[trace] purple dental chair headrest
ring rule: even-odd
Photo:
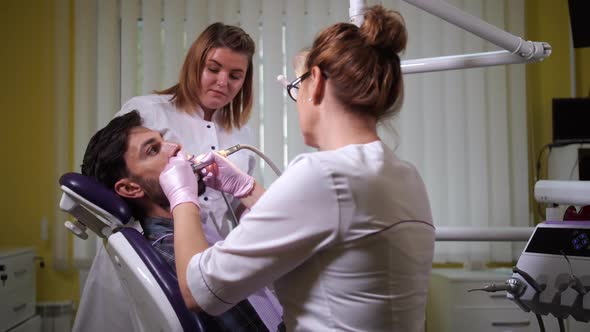
[[[67,187],[77,193],[85,199],[100,207],[121,221],[121,223],[126,224],[131,220],[132,214],[130,209],[126,202],[114,192],[95,180],[87,176],[74,172],[70,172],[61,176],[59,180],[60,185]]]

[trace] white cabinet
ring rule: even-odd
[[[515,304],[507,298],[505,292],[490,293],[484,292],[467,292],[471,289],[481,288],[490,283],[503,284],[513,273],[507,269],[474,271],[459,269],[433,269],[431,278],[427,310],[427,332],[459,331],[496,332],[510,331],[519,332],[536,332],[540,330],[534,314],[524,312]],[[557,320],[552,316],[543,316],[546,332],[559,331]]]
[[[0,252],[0,331],[40,331],[33,326],[40,326],[38,317],[35,319],[36,292],[35,285],[36,285],[34,265],[34,251],[28,247],[27,249],[5,250]],[[23,326],[28,327],[24,330],[21,330]]]

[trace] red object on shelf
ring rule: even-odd
[[[579,211],[573,206],[569,206],[566,210],[564,214],[563,220],[566,221],[590,221],[590,205],[586,205],[588,206],[583,206]]]

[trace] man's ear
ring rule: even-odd
[[[136,182],[132,181],[128,178],[124,178],[117,181],[114,186],[114,189],[117,194],[122,197],[135,199],[144,197],[145,193],[142,187]]]
[[[312,99],[313,104],[316,105],[322,102],[325,89],[325,78],[322,73],[320,68],[318,66],[314,66],[311,70],[311,76],[310,95]]]

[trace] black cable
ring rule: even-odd
[[[541,174],[541,160],[543,153],[547,148],[548,151],[547,156],[547,160],[549,157],[553,146],[551,143],[543,146],[539,152],[536,162],[535,183],[540,180]],[[546,216],[542,207],[542,203],[537,202],[536,206],[538,215],[544,220]]]
[[[564,322],[563,318],[556,318],[558,319],[559,327],[559,331],[561,332],[565,332],[565,329]]]
[[[543,153],[547,148],[549,150],[547,157],[548,158],[551,152],[553,146],[550,142],[550,144],[545,144],[541,149],[537,157],[536,164],[535,183],[539,180],[540,180],[541,174],[540,176],[541,168],[541,160]]]
[[[540,332],[545,332],[545,328],[544,325],[543,320],[540,314],[535,314],[537,321],[539,326]]]

